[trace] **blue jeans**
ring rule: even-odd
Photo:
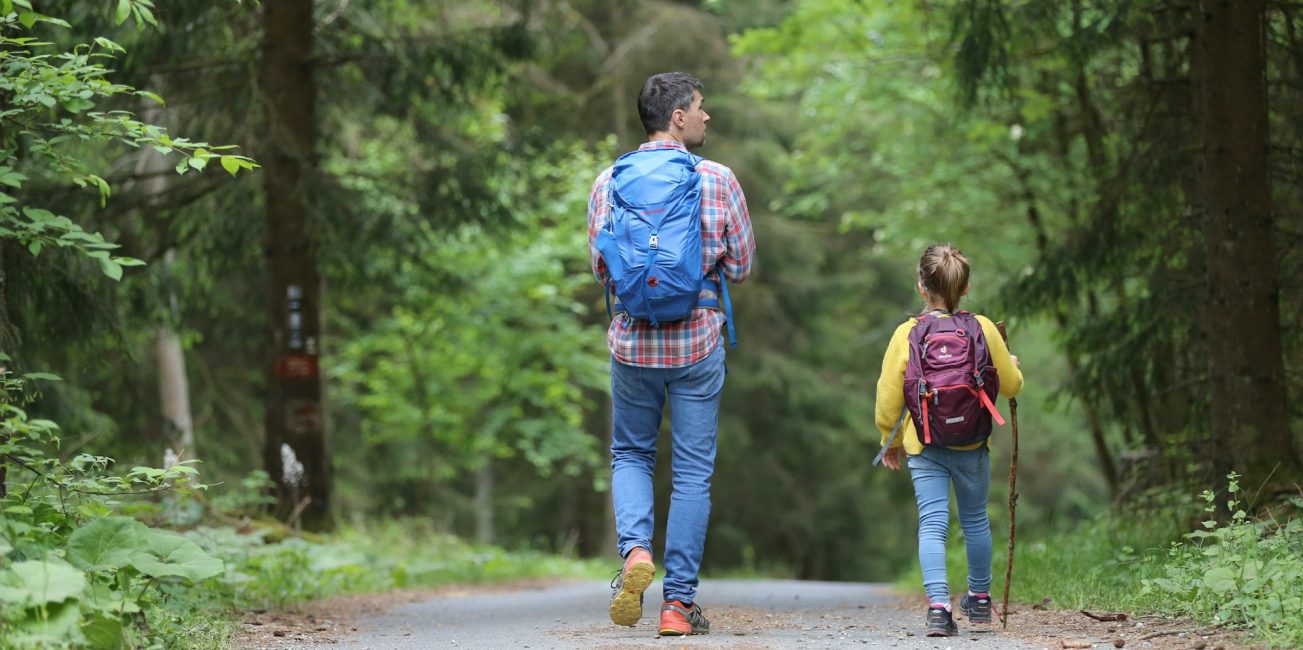
[[[949,522],[949,492],[953,482],[960,524],[963,531],[969,570],[969,590],[975,593],[989,593],[992,580],[992,537],[987,511],[989,484],[989,450],[984,446],[976,450],[961,451],[928,446],[921,455],[910,455],[907,461],[915,491],[919,514],[919,559],[922,570],[924,586],[931,602],[943,602],[949,599],[945,556]]]
[[[719,405],[725,376],[724,349],[722,343],[707,357],[693,365],[677,368],[645,368],[621,364],[613,359],[611,364],[613,419],[611,451],[612,461],[612,490],[619,551],[622,557],[638,545],[652,551],[653,526],[653,473],[656,457],[656,445],[664,407],[668,395],[672,432],[672,487],[664,553],[664,599],[691,603],[695,599],[711,504],[709,490],[715,462]]]

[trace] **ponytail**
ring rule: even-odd
[[[953,312],[958,309],[960,298],[969,284],[970,265],[967,259],[959,249],[949,244],[936,244],[927,248],[919,262],[918,273],[919,281],[930,296],[935,300],[940,300],[948,311]]]

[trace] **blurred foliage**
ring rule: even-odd
[[[5,305],[12,334],[4,344],[18,372],[53,369],[66,379],[29,406],[34,416],[60,423],[60,447],[152,466],[175,441],[160,419],[155,346],[160,325],[179,331],[186,349],[197,444],[181,457],[202,459],[203,481],[248,487],[207,505],[159,499],[160,516],[245,575],[276,576],[261,587],[228,571],[220,603],[275,604],[334,592],[418,583],[417,574],[465,578],[464,566],[371,573],[371,551],[439,535],[484,536],[510,548],[610,557],[613,547],[605,469],[609,422],[604,303],[588,271],[582,214],[593,177],[642,138],[635,97],[648,74],[683,68],[703,78],[713,118],[705,155],[735,169],[746,191],[759,245],[756,274],[733,294],[741,346],[729,352],[706,569],[833,579],[890,579],[914,561],[916,512],[907,476],[869,468],[880,438],[872,423],[873,390],[882,353],[895,326],[920,306],[912,289],[916,260],[925,244],[949,240],[969,253],[975,268],[967,307],[1006,322],[1029,382],[1021,401],[1020,540],[1068,531],[1118,500],[1156,501],[1151,485],[1201,480],[1206,401],[1190,296],[1202,272],[1182,199],[1189,168],[1183,99],[1155,91],[1138,44],[1159,28],[1153,3],[1089,2],[1024,2],[1002,14],[998,3],[771,0],[744,3],[611,0],[430,2],[317,3],[318,173],[310,181],[316,258],[325,278],[323,362],[340,520],[357,522],[345,549],[266,544],[203,519],[214,511],[256,516],[266,365],[261,186],[255,174],[158,174],[152,151],[79,143],[76,154],[113,189],[70,192],[62,180],[0,182],[29,199],[147,264],[109,284],[76,256],[31,255],[29,239],[4,244]],[[255,160],[266,136],[255,73],[261,45],[257,3],[181,0],[152,8],[158,27],[137,30],[138,11],[120,26],[109,3],[50,2],[43,12],[68,18],[55,43],[114,39],[114,83],[152,88],[169,100],[161,107],[127,91],[104,101],[197,139],[234,143]],[[1282,323],[1298,325],[1298,121],[1292,117],[1303,72],[1293,61],[1297,10],[1282,5],[1269,13],[1273,192],[1279,210]],[[1008,437],[998,431],[991,503],[997,540],[1004,530]],[[1286,326],[1286,368],[1296,389],[1300,328]],[[333,555],[349,558],[336,573],[285,572]],[[1091,434],[1095,428],[1119,476],[1111,485]],[[429,526],[371,524],[372,516],[404,516]],[[85,114],[35,103],[31,116]],[[669,463],[656,472],[658,495],[669,495]],[[1152,65],[1184,66],[1176,45]],[[172,140],[173,153],[207,159]]]

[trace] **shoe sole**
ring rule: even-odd
[[[630,626],[636,625],[642,616],[642,594],[646,590],[653,580],[655,569],[653,564],[649,562],[638,562],[629,567],[625,572],[622,589],[612,599],[609,610],[610,620],[617,625]]]
[[[933,632],[928,632],[926,636],[931,637],[947,637],[958,636],[958,632],[953,633],[944,631],[931,631]]]
[[[683,636],[709,634],[709,628],[698,630],[692,628],[690,623],[686,624],[684,628],[676,627],[667,627],[662,622],[662,626],[658,633],[662,636]]]
[[[685,636],[697,634],[703,634],[703,632],[695,632],[690,630],[686,631],[676,628],[663,628],[658,631],[661,636]]]

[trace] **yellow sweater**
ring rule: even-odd
[[[876,404],[876,423],[882,435],[881,444],[885,444],[905,406],[904,393],[904,376],[908,362],[909,348],[908,336],[918,320],[911,318],[896,329],[884,356],[881,375],[877,383]],[[984,316],[976,315],[984,334],[992,361],[1000,380],[1000,396],[1015,397],[1023,388],[1023,376],[1019,368],[1015,365],[1005,344],[993,322]],[[917,455],[923,451],[924,446],[919,437],[911,418],[906,416],[892,446],[901,447],[910,455]],[[952,447],[963,450],[977,448],[984,442],[971,445]]]

